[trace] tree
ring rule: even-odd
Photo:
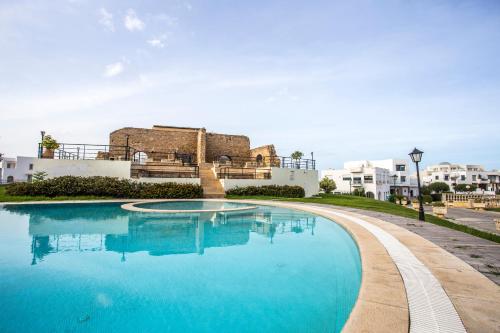
[[[291,158],[295,160],[299,160],[303,157],[303,153],[299,151],[296,151],[291,154]]]
[[[477,189],[477,185],[475,184],[457,184],[456,186],[455,184],[454,190],[458,192],[473,192]]]
[[[335,181],[325,176],[320,182],[319,185],[322,190],[326,193],[330,193],[336,189],[337,188],[336,185]]]
[[[49,150],[54,150],[59,148],[59,143],[49,135],[47,135],[43,138],[42,145],[43,147]]]
[[[449,185],[443,182],[432,182],[428,187],[428,188],[431,192],[438,193],[446,192],[450,191],[450,189]]]
[[[424,185],[421,187],[421,191],[422,195],[430,195],[431,193],[431,191],[427,185]]]
[[[47,173],[43,171],[38,171],[40,172],[35,172],[32,177],[32,181],[35,182],[42,181],[46,179],[47,175]]]

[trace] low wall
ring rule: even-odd
[[[282,185],[299,186],[304,187],[306,198],[319,193],[319,188],[318,171],[314,170],[308,170],[284,168],[271,168],[271,179],[221,179],[220,181],[225,191],[238,187],[254,186],[277,185]]]
[[[186,184],[201,185],[201,183],[200,178],[157,178],[147,177],[149,178],[143,177],[145,178],[132,179],[133,181],[147,183],[169,183],[171,182],[181,184]]]
[[[130,174],[131,162],[129,161],[92,160],[70,160],[48,159],[35,159],[34,161],[33,172],[46,172],[48,178],[72,175],[70,176],[76,176],[88,177],[95,176],[105,176],[130,179]]]

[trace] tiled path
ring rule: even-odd
[[[493,281],[500,286],[500,244],[486,240],[461,232],[439,226],[429,223],[421,223],[416,220],[383,213],[376,212],[344,207],[334,206],[336,209],[350,211],[377,218],[393,223],[417,234],[441,247],[464,261]],[[330,206],[332,205],[316,204],[319,206]]]
[[[486,211],[477,211],[469,209],[463,208],[448,208],[448,212],[445,218],[455,223],[466,225],[477,229],[482,230],[500,235],[500,230],[496,230],[495,219],[500,219],[500,212]],[[425,207],[426,212],[433,209]]]

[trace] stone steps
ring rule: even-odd
[[[214,173],[212,169],[212,164],[208,163],[204,163],[199,166],[199,173],[201,186],[203,186],[204,198],[224,198],[225,194],[224,190],[222,186]]]

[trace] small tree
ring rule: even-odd
[[[477,189],[477,185],[475,184],[457,184],[456,186],[455,184],[454,190],[460,192],[473,192]]]
[[[32,181],[35,182],[42,181],[46,179],[47,175],[47,173],[43,171],[38,171],[40,172],[35,172],[32,177]]]
[[[431,192],[438,193],[447,192],[450,190],[449,185],[443,182],[434,182],[429,185],[428,188]]]
[[[295,160],[299,160],[303,157],[303,153],[300,151],[296,151],[291,154],[291,158]]]
[[[336,189],[337,188],[336,185],[335,181],[325,176],[320,182],[319,185],[322,190],[326,193],[330,193]]]

